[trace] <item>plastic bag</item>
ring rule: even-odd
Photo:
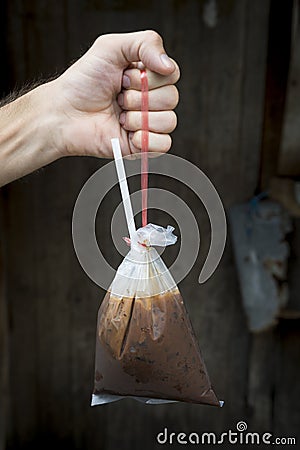
[[[218,406],[223,405],[218,400],[212,388],[206,368],[190,321],[182,298],[177,286],[169,271],[153,245],[167,246],[176,242],[172,227],[165,228],[151,224],[136,231],[136,239],[131,239],[131,249],[119,267],[115,277],[99,309],[98,317],[96,343],[95,381],[92,405],[107,403],[128,396],[149,403],[158,403],[172,401],[180,401],[207,404]]]

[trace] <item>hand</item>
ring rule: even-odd
[[[176,126],[176,115],[172,110],[176,107],[178,100],[178,92],[174,84],[179,80],[179,69],[175,62],[169,59],[164,50],[161,37],[155,31],[145,31],[127,34],[111,34],[100,36],[86,53],[61,76],[48,84],[48,98],[52,99],[51,109],[56,112],[58,125],[57,131],[54,135],[55,146],[62,156],[71,155],[88,155],[100,157],[112,157],[110,138],[119,137],[124,156],[140,152],[141,144],[141,95],[140,68],[141,62],[147,69],[149,88],[149,151],[158,152],[168,151],[171,145],[170,133]]]
[[[116,137],[120,139],[124,157],[140,152],[141,142],[141,111],[140,72],[138,68],[142,63],[147,69],[149,86],[149,151],[164,152],[170,148],[171,140],[169,133],[176,127],[176,114],[172,111],[178,103],[178,92],[174,85],[179,77],[179,69],[175,62],[169,59],[165,53],[160,36],[152,30],[128,34],[105,35],[98,38],[86,54],[55,80],[37,87],[0,108],[0,186],[25,175],[63,156],[74,155],[88,155],[100,157],[112,157],[110,138]]]

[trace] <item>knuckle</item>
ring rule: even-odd
[[[178,82],[180,78],[180,69],[177,63],[174,59],[170,58],[173,63],[175,67],[175,70],[171,73],[173,74],[169,75],[170,79],[170,84],[173,83],[171,84],[175,83],[174,84]]]
[[[169,126],[170,132],[174,130],[176,128],[177,124],[177,116],[175,112],[173,111],[171,111],[170,114],[170,128]]]
[[[175,108],[177,105],[179,101],[179,93],[177,88],[173,85],[172,85],[170,86],[169,87],[169,97],[168,95],[169,101],[169,105],[171,109]]]
[[[153,42],[161,44],[162,42],[162,38],[156,31],[152,30],[146,30],[145,32],[147,35],[148,39],[153,41]]]
[[[170,149],[172,144],[172,140],[170,136],[171,135],[166,135],[165,137],[164,135],[164,140],[161,146],[161,149],[165,152],[166,152]]]
[[[101,35],[97,37],[94,42],[94,45],[98,46],[102,41],[103,39],[103,35]]]
[[[105,42],[107,39],[109,35],[100,35],[95,39],[94,44],[94,46],[98,47],[102,47],[102,46]]]
[[[176,62],[177,61],[172,60],[175,65],[176,68],[174,72],[174,75],[175,81],[174,81],[176,84],[179,80],[181,75],[179,66],[178,65]]]

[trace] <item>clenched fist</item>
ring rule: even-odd
[[[112,157],[110,138],[119,137],[124,157],[141,151],[141,88],[140,69],[145,67],[148,75],[149,91],[149,152],[167,152],[171,145],[170,133],[176,126],[176,116],[173,110],[178,102],[178,92],[174,84],[179,80],[179,69],[176,63],[166,55],[161,38],[155,31],[144,31],[126,34],[111,34],[100,36],[85,54],[59,77],[36,88],[0,109],[0,185],[9,182],[61,157],[71,155],[86,155],[100,157]]]
[[[95,156],[112,157],[110,139],[114,137],[119,137],[124,155],[139,152],[141,147],[141,84],[139,67],[143,66],[147,68],[149,88],[149,151],[167,151],[171,145],[171,139],[169,134],[176,127],[176,116],[173,110],[178,102],[178,92],[174,85],[179,79],[179,69],[175,62],[169,59],[164,50],[161,37],[153,31],[146,31],[128,34],[106,35],[99,37],[89,51],[53,83],[57,92],[54,99],[55,109],[60,110],[64,117],[59,138],[59,146],[63,154],[86,154]]]

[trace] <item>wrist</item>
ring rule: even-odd
[[[62,129],[61,119],[56,107],[56,91],[54,81],[49,82],[41,85],[29,92],[24,97],[28,96],[28,100],[30,112],[27,119],[31,119],[31,131],[36,133],[36,140],[38,144],[40,159],[46,161],[46,164],[63,156],[60,150],[60,141],[61,127]]]

